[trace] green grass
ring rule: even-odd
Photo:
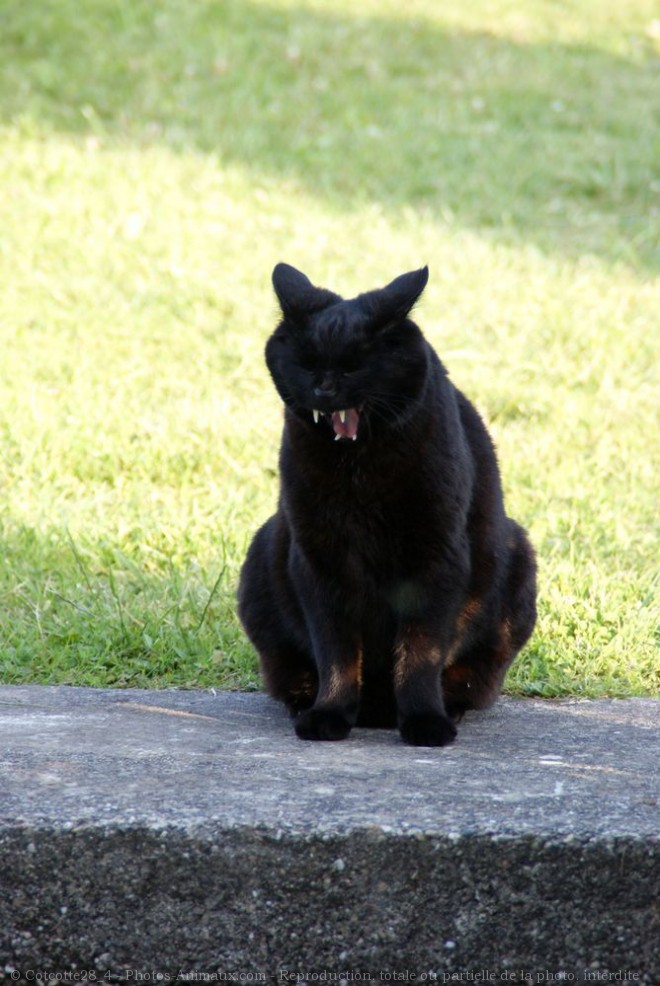
[[[432,280],[417,314],[459,387],[478,403],[498,444],[510,513],[529,527],[540,559],[540,616],[536,634],[508,677],[509,693],[543,695],[657,694],[658,343],[660,324],[660,157],[657,80],[660,29],[655,2],[477,0],[463,5],[420,0],[195,1],[171,0],[3,0],[0,39],[0,490],[0,678],[5,682],[63,682],[100,685],[258,687],[256,660],[235,619],[234,588],[249,537],[275,507],[281,410],[263,364],[263,346],[275,318],[269,271],[280,258],[300,266],[316,281],[351,295],[428,261]]]

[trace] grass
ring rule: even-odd
[[[275,313],[268,276],[281,258],[347,295],[379,284],[428,261],[432,276],[418,318],[458,384],[480,407],[498,444],[510,513],[528,526],[540,558],[540,616],[537,632],[507,679],[511,695],[657,695],[660,674],[657,645],[658,360],[660,235],[660,149],[656,92],[660,29],[654,2],[477,0],[461,5],[385,0],[226,0],[222,3],[155,0],[5,0],[0,45],[0,167],[5,195],[0,208],[0,489],[0,678],[5,682],[64,682],[99,685],[258,687],[256,660],[236,621],[233,591],[249,537],[275,507],[281,411],[261,356]]]

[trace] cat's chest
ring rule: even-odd
[[[347,568],[355,572],[364,570],[376,573],[396,572],[402,567],[409,568],[425,554],[430,522],[429,513],[430,498],[425,493],[420,482],[416,488],[401,477],[397,483],[392,475],[384,477],[355,470],[347,475],[328,477],[325,482],[299,486],[292,497],[290,518],[298,541],[305,544],[310,553],[335,566],[338,571]]]
[[[318,519],[323,518],[328,524],[376,531],[395,522],[401,503],[406,497],[407,482],[398,471],[387,465],[376,468],[370,460],[363,461],[356,457],[347,463],[340,461],[307,475],[301,475],[294,485],[296,499],[301,510]]]

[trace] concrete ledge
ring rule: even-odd
[[[359,730],[340,744],[309,744],[296,740],[286,715],[263,695],[97,690],[31,687],[0,687],[0,975],[33,982],[43,972],[128,982],[213,981],[305,978],[309,981],[372,981],[507,982],[659,982],[658,940],[659,702],[654,700],[540,702],[503,700],[493,710],[464,717],[455,746],[439,751],[404,747],[393,732]]]

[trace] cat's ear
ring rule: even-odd
[[[291,318],[319,311],[340,300],[338,296],[327,290],[314,286],[305,274],[290,265],[283,263],[278,263],[273,270],[272,279],[274,289],[284,315]]]
[[[423,268],[400,275],[384,288],[366,293],[358,299],[374,324],[378,326],[404,320],[419,298],[427,284],[429,274],[428,265]]]

